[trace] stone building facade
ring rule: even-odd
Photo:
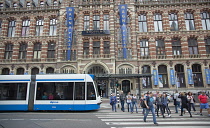
[[[185,91],[189,91],[210,90],[210,64],[209,60],[210,54],[210,4],[209,0],[59,0],[5,0],[0,0],[0,74],[15,74],[19,75],[23,74],[76,73],[81,73],[96,74],[99,92],[103,96],[107,96],[117,88],[117,90],[139,94],[139,92],[152,91],[172,92],[178,89]],[[66,16],[67,12],[66,7],[74,7],[74,25],[70,51],[67,47],[68,43],[68,25]],[[126,6],[126,41],[122,41],[124,34],[120,23],[121,18],[120,5]],[[66,58],[70,53],[70,61]]]

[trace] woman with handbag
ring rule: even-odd
[[[194,104],[195,104],[195,100],[193,94],[192,96],[192,92],[188,92],[187,98],[189,103],[189,109],[191,112],[191,106],[193,109],[195,114],[196,110]]]

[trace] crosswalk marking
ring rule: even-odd
[[[150,124],[149,125],[153,124],[153,122],[106,122],[107,125],[142,125],[142,123],[144,123],[144,125]],[[198,124],[198,123],[198,122],[192,121],[186,121],[182,122],[158,122],[160,126],[162,123],[162,125],[165,124],[169,125],[170,124],[177,124],[175,125],[182,124],[192,124],[190,125],[194,124]],[[208,121],[203,121],[199,122],[199,123],[203,123],[201,124],[203,125],[210,125],[210,122]]]
[[[136,128],[143,127],[147,128],[150,127],[150,128],[154,127],[152,115],[151,112],[147,117],[147,122],[143,122],[143,114],[139,113],[135,113],[131,114],[126,112],[125,113],[119,112],[121,113],[112,112],[114,113],[107,113],[99,114],[95,115],[104,122],[105,122],[106,125],[111,126],[111,128]],[[159,126],[164,127],[176,128],[182,126],[180,127],[189,128],[195,128],[199,126],[199,128],[208,128],[210,125],[210,118],[206,116],[194,115],[192,117],[187,113],[182,116],[178,116],[180,115],[174,113],[170,115],[173,117],[169,117],[166,115],[165,114],[166,118],[162,118],[162,116],[156,118],[159,125]],[[189,126],[191,127],[186,127]]]

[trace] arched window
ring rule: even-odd
[[[30,21],[29,19],[25,19],[27,20],[23,20],[22,25],[22,31],[21,35],[24,37],[28,37],[29,35]]]
[[[13,48],[13,44],[9,43],[7,44],[6,44],[5,48],[5,52],[4,59],[12,59]]]
[[[119,68],[119,74],[132,74],[132,69],[129,67],[126,66],[124,67]]]
[[[162,20],[162,15],[160,13],[156,13],[154,16],[154,26],[155,32],[159,32],[163,31]]]
[[[46,74],[50,74],[54,73],[54,68],[50,67],[49,66],[46,70]]]
[[[189,30],[195,30],[194,21],[194,17],[192,12],[186,12],[184,16],[185,18],[186,29]]]
[[[24,68],[18,68],[16,74],[19,75],[24,75]]]
[[[53,42],[49,42],[48,45],[48,49],[47,58],[55,58],[55,43]]]
[[[175,67],[176,75],[175,73],[176,77],[175,75],[176,78],[176,86],[179,87],[186,87],[185,78],[184,66],[182,64],[179,64],[175,65]]]
[[[41,43],[38,42],[34,44],[34,59],[40,59],[41,57]]]
[[[152,88],[151,81],[151,77],[147,76],[146,76],[142,78],[142,88]],[[149,65],[145,65],[143,66],[142,67],[142,74],[144,75],[145,74],[146,75],[151,74],[151,70]]]
[[[44,20],[42,19],[38,19],[36,22],[36,36],[42,36],[43,34],[43,30]]]
[[[57,33],[57,19],[50,19],[50,28],[49,32],[50,30],[49,35],[51,36],[55,36]]]
[[[62,72],[66,74],[74,74],[75,72],[75,70],[74,69],[70,67],[67,67],[63,69]]]
[[[2,71],[2,75],[9,75],[10,71],[10,69],[8,68],[3,68]]]
[[[32,68],[31,71],[31,75],[34,75],[39,74],[39,69],[35,67],[36,68]]]
[[[163,39],[157,39],[156,42],[156,55],[166,55],[165,50],[165,44]]]
[[[20,44],[19,53],[19,59],[26,59],[27,51],[27,44],[26,43],[22,43]]]
[[[178,21],[177,14],[175,13],[170,13],[169,16],[170,30],[173,31],[178,31],[179,30],[178,25]]]
[[[180,39],[178,38],[173,38],[172,41],[172,54],[175,55],[181,55],[182,54],[181,43]]]
[[[189,50],[190,55],[199,54],[198,47],[197,39],[193,38],[189,38],[188,40],[188,44]]]
[[[141,57],[148,56],[149,54],[149,47],[148,40],[146,39],[142,39],[140,42],[140,53]]]
[[[193,64],[192,67],[193,79],[194,83],[194,87],[203,87],[203,79],[202,75],[201,66],[200,64]]]
[[[168,77],[167,70],[167,66],[163,65],[159,65],[161,66],[158,66],[158,71],[159,75],[158,73],[159,77],[158,75],[159,79],[159,87],[162,88],[160,87],[167,88],[168,86]]]
[[[88,74],[96,74],[94,75],[99,74],[106,74],[106,71],[104,70],[105,69],[100,66],[93,66],[90,70],[89,68]]]
[[[208,12],[202,12],[201,14],[201,18],[203,30],[210,30],[210,13]]]
[[[10,22],[9,20],[8,31],[8,37],[14,37],[15,35],[16,21],[15,20],[11,20]]]
[[[139,32],[147,32],[147,19],[146,14],[140,14],[138,17],[139,28]]]
[[[208,37],[206,37],[205,40],[206,50],[206,54],[210,54],[210,36]]]

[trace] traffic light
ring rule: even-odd
[[[119,85],[118,81],[117,79],[115,83],[116,87],[120,86]]]

